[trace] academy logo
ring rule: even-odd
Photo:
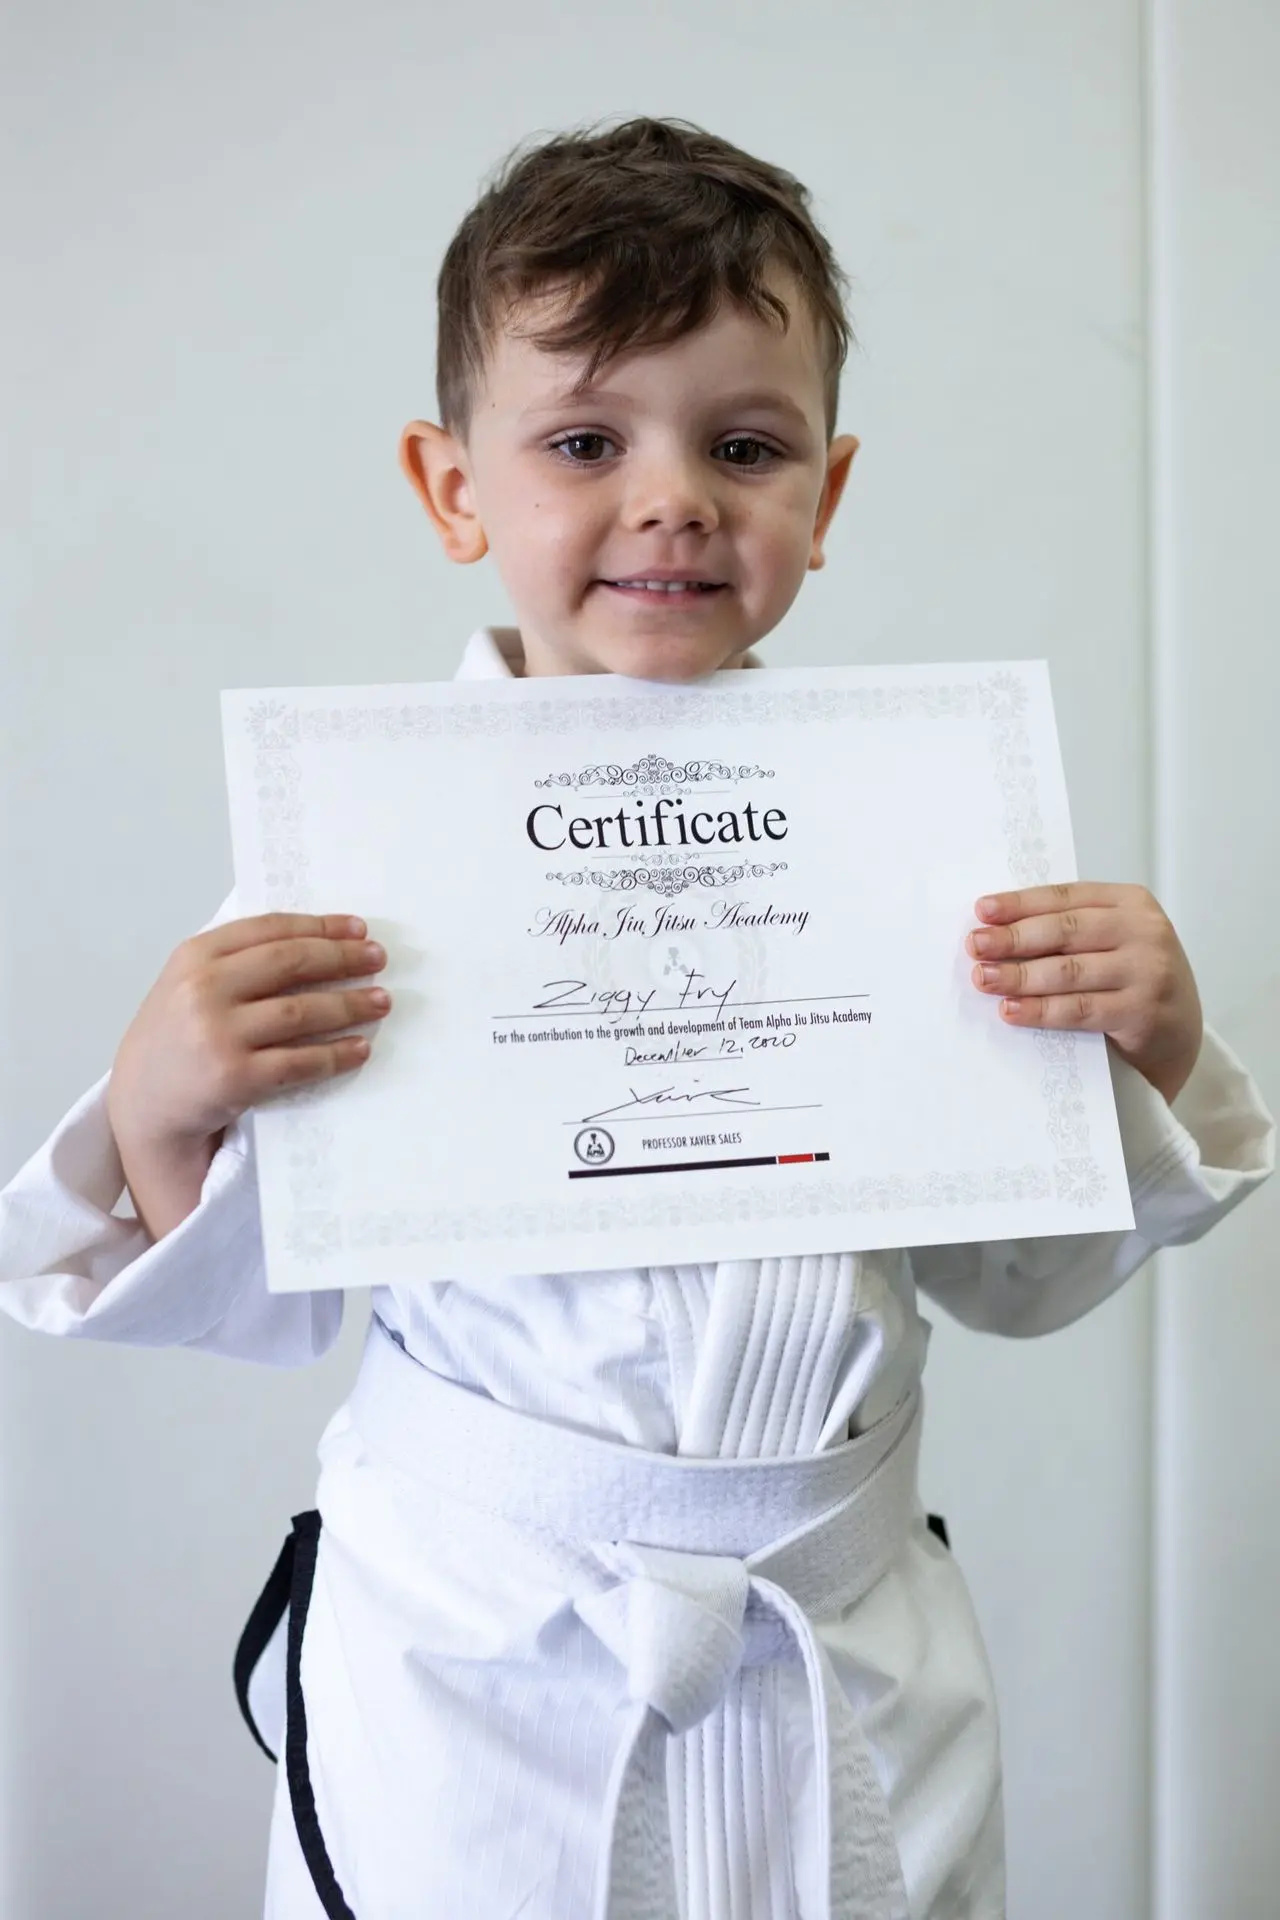
[[[603,1166],[611,1160],[615,1151],[615,1142],[610,1133],[600,1128],[583,1128],[574,1139],[574,1151],[580,1161],[589,1166]]]

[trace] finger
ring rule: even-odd
[[[362,1034],[312,1044],[265,1049],[251,1056],[251,1106],[287,1088],[324,1081],[357,1068],[368,1059],[371,1048],[370,1040]]]
[[[1072,882],[993,894],[980,899],[974,904],[977,917],[987,923],[1001,924],[1035,915],[1094,907],[1113,907],[1119,905],[1125,889],[1120,885],[1090,882]]]
[[[292,1044],[320,1035],[332,1035],[350,1027],[383,1019],[391,1007],[391,997],[383,988],[360,988],[328,991],[308,990],[282,997],[249,1001],[236,1009],[234,1028],[237,1040],[252,1049]]]
[[[1080,955],[1060,954],[1044,958],[996,963],[986,962],[974,966],[971,972],[973,983],[984,993],[1018,997],[1118,990],[1129,984],[1130,968],[1122,952]]]
[[[984,961],[1029,958],[1064,952],[1089,953],[1114,951],[1123,939],[1123,918],[1116,908],[1090,907],[1055,912],[973,930],[966,938],[966,947],[973,958]]]
[[[233,952],[223,958],[219,972],[220,985],[233,1001],[247,1001],[272,996],[316,983],[331,982],[380,970],[386,963],[386,951],[376,942],[310,937],[293,937]]]
[[[217,958],[223,955],[283,940],[307,937],[319,937],[332,940],[347,938],[363,939],[367,932],[366,922],[358,917],[343,915],[311,915],[283,912],[273,912],[232,920],[193,938],[204,947],[207,956]]]
[[[1013,997],[1000,1001],[1000,1012],[1003,1019],[1010,1025],[1058,1030],[1070,1029],[1106,1033],[1123,1019],[1122,997],[1118,994],[1085,992],[1068,995]]]

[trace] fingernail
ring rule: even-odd
[[[370,1005],[384,1010],[390,1007],[391,1001],[390,995],[385,989],[373,989],[370,993]]]
[[[367,942],[365,948],[365,954],[369,960],[380,963],[386,959],[385,950],[379,942]]]
[[[1001,1001],[1001,1014],[1009,1016],[1015,1016],[1021,1012],[1023,1002],[1019,999],[1011,999],[1007,998]]]
[[[980,898],[976,904],[976,911],[984,917],[989,917],[998,912],[999,908],[998,898],[992,896]]]
[[[366,922],[358,917],[352,917],[347,920],[347,928],[352,937],[363,938],[366,931]]]
[[[981,976],[982,985],[992,985],[998,983],[1000,976],[1000,969],[997,965],[982,965],[978,970]]]
[[[991,952],[993,943],[993,935],[984,931],[974,931],[970,937],[973,950],[977,955]]]

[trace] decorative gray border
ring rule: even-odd
[[[247,709],[243,722],[253,745],[267,906],[306,911],[313,903],[302,833],[301,769],[294,755],[301,745],[461,736],[565,735],[585,730],[629,731],[782,722],[983,718],[989,723],[992,769],[1001,797],[1011,876],[1018,887],[1046,883],[1049,869],[1026,720],[1027,688],[1015,673],[997,672],[975,681],[857,689],[683,690],[678,696],[592,695],[565,701],[459,702],[345,709],[305,708],[266,699]],[[1056,1157],[1051,1169],[1033,1164],[979,1175],[936,1171],[918,1176],[783,1186],[761,1183],[747,1191],[628,1198],[537,1208],[519,1205],[340,1216],[329,1204],[336,1183],[332,1126],[320,1112],[328,1084],[296,1090],[272,1103],[289,1109],[287,1136],[292,1214],[285,1243],[297,1260],[318,1265],[345,1251],[479,1237],[515,1240],[530,1232],[600,1232],[721,1220],[746,1221],[979,1203],[1010,1204],[1054,1195],[1086,1212],[1105,1196],[1108,1180],[1090,1150],[1074,1034],[1039,1031],[1033,1037],[1041,1058],[1047,1129]]]
[[[879,719],[936,719],[980,716],[1013,720],[1025,712],[1026,686],[1014,673],[997,672],[980,680],[954,683],[914,683],[866,688],[791,688],[737,692],[723,687],[685,688],[669,693],[596,695],[550,700],[425,702],[357,708],[300,707],[269,698],[257,703],[245,715],[250,736],[258,745],[277,748],[379,739],[393,741],[446,736],[539,737],[595,732],[661,731],[664,727],[707,728],[785,721],[790,724]]]
[[[981,1203],[1014,1203],[1048,1197],[1053,1184],[1046,1168],[1029,1165],[980,1175],[931,1173],[913,1180],[891,1177],[789,1186],[783,1182],[740,1193],[714,1192],[680,1195],[650,1202],[620,1197],[607,1203],[551,1206],[534,1211],[523,1205],[353,1214],[344,1222],[330,1212],[297,1210],[290,1225],[286,1243],[294,1257],[311,1264],[343,1252],[481,1238],[517,1240],[534,1227],[543,1232],[564,1234],[814,1217],[835,1213],[862,1212],[895,1213],[906,1209]]]

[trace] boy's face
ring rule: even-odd
[[[514,606],[529,674],[610,673],[682,683],[734,664],[782,619],[808,570],[822,565],[821,543],[859,443],[849,435],[827,447],[819,341],[806,304],[781,274],[773,282],[792,315],[787,332],[729,305],[702,329],[668,346],[633,351],[612,362],[585,396],[564,397],[585,362],[539,351],[512,325],[546,324],[546,313],[513,315],[493,346],[466,447],[437,427],[415,421],[403,437],[402,460],[453,559],[468,562],[491,550]],[[661,576],[704,584],[675,593],[634,584]]]

